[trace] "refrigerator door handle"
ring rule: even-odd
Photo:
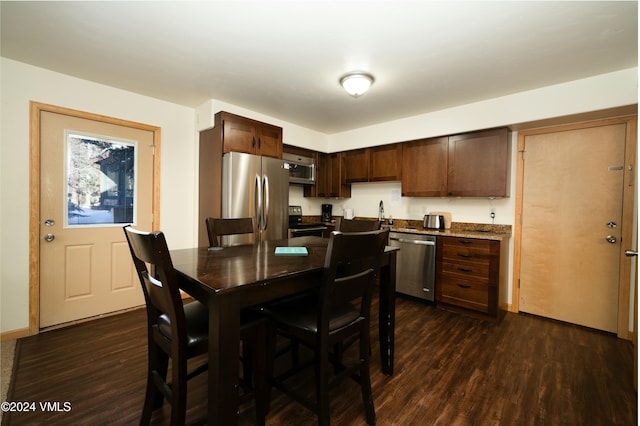
[[[255,175],[255,191],[254,195],[255,199],[254,206],[254,216],[258,226],[258,230],[262,230],[262,183],[259,175]]]
[[[269,191],[269,180],[268,176],[264,176],[263,179],[263,208],[262,212],[264,221],[263,230],[267,230],[269,219],[269,202],[270,198]]]

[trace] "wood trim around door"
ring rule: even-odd
[[[153,230],[159,229],[160,217],[160,151],[161,131],[160,127],[66,108],[37,102],[30,101],[30,126],[29,195],[30,199],[29,222],[29,335],[39,334],[40,260],[39,240],[40,226],[40,168],[41,164],[40,145],[40,124],[42,112],[50,112],[85,119],[143,130],[152,132],[154,146],[152,203],[153,223]]]
[[[618,295],[618,313],[617,336],[631,341],[633,333],[629,331],[629,306],[631,295],[631,269],[629,259],[625,257],[624,251],[631,247],[633,232],[633,222],[635,191],[635,165],[637,141],[637,114],[613,118],[532,129],[518,131],[518,142],[516,168],[516,198],[514,228],[514,252],[511,312],[519,312],[519,287],[521,259],[523,189],[524,169],[524,151],[525,137],[535,135],[617,124],[626,124],[625,167],[622,221],[623,225],[621,232],[623,242],[620,247],[619,286]]]

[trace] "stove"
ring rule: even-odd
[[[302,223],[302,211],[301,206],[289,206],[289,237],[312,236],[323,236],[327,229],[326,225],[322,223]]]

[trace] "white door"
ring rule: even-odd
[[[522,311],[611,332],[617,332],[619,277],[621,245],[623,187],[625,158],[626,124],[613,124],[580,129],[525,136],[524,155],[521,260],[519,306]]]
[[[153,132],[146,130],[53,112],[43,111],[40,117],[40,153],[41,157],[40,186],[40,324],[41,328],[112,312],[144,304],[144,299],[122,228],[126,224],[131,223],[143,230],[151,230],[153,218]]]

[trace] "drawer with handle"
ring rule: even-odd
[[[494,253],[495,247],[495,242],[487,240],[480,240],[460,238],[443,238],[442,253],[443,259],[450,259],[458,261],[475,261],[488,262],[491,257]]]
[[[444,276],[439,284],[440,301],[446,303],[454,304],[454,305],[487,313],[489,312],[489,295],[486,285],[471,281],[467,281]]]
[[[476,263],[470,262],[457,262],[453,263],[443,260],[442,265],[442,272],[443,276],[449,276],[453,278],[472,280],[478,282],[489,283],[490,275],[490,266],[488,262],[480,262]]]

